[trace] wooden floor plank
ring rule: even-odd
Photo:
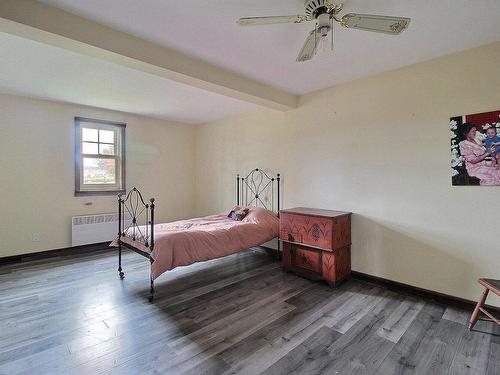
[[[431,303],[426,303],[398,342],[386,357],[374,375],[385,375],[408,374],[414,373],[417,368],[417,363],[420,355],[426,351],[419,349],[425,336],[432,337],[437,325],[441,320],[444,311],[444,307]]]
[[[305,370],[309,374],[334,373],[345,374],[373,374],[378,368],[394,346],[394,343],[379,336],[377,332],[380,327],[383,323],[399,305],[403,301],[403,297],[390,292],[386,292],[381,297],[373,308],[364,315],[362,319],[341,337],[326,349],[330,355],[322,357],[321,361],[311,362]]]
[[[292,295],[299,293],[300,289],[291,288],[287,289],[283,286],[305,285],[304,280],[298,280],[282,273],[283,278],[281,282],[266,284],[267,288],[254,296],[250,302],[240,296],[241,301],[246,301],[244,305],[234,309],[234,313],[230,315],[227,310],[224,314],[216,315],[207,310],[203,310],[213,317],[210,319],[205,319],[202,328],[196,321],[196,317],[192,316],[194,326],[201,329],[195,330],[182,324],[186,317],[183,311],[179,311],[174,315],[169,316],[176,322],[178,330],[176,334],[164,337],[164,342],[168,343],[169,347],[178,348],[182,355],[176,355],[175,359],[165,362],[158,358],[159,361],[153,369],[157,370],[165,367],[164,371],[171,371],[184,369],[190,366],[195,366],[199,362],[211,357],[219,351],[224,349],[228,344],[236,342],[242,337],[249,334],[254,330],[259,328],[259,324],[266,324],[295,307],[288,305],[280,309],[270,305],[269,301],[278,303]],[[233,328],[233,335],[229,336],[228,331],[224,331],[225,326],[231,326],[230,321],[237,318],[236,313],[243,316],[252,315],[250,311],[267,305],[275,311],[268,312],[265,308],[252,316],[258,323],[241,320],[250,326],[246,331],[240,324]],[[219,341],[206,339],[203,335],[211,330],[225,335],[219,337]],[[198,351],[198,345],[206,344],[206,351]],[[200,337],[202,340],[190,346],[190,341]],[[143,351],[156,350],[145,345]],[[184,346],[178,343],[185,339],[188,343]],[[248,294],[250,290],[245,293],[240,289],[239,294]],[[203,340],[210,342],[215,346],[208,345]],[[282,298],[278,298],[278,294],[282,294]],[[243,309],[247,314],[241,314]],[[246,308],[248,304],[251,308]],[[222,337],[223,342],[219,342]],[[137,359],[135,355],[133,360]]]
[[[472,311],[468,311],[452,306],[450,306],[446,308],[445,313],[444,313],[442,318],[465,326],[467,325],[471,315]]]
[[[415,369],[420,373],[425,373],[430,375],[447,374],[452,364],[464,332],[466,328],[460,324],[448,320],[442,319],[438,323],[434,331],[428,331],[428,334],[424,337],[417,353],[415,364]]]
[[[335,289],[331,289],[326,284],[314,283],[306,290],[298,295],[287,300],[286,302],[297,307],[285,316],[258,331],[244,340],[237,344],[232,346],[219,354],[224,361],[234,366],[241,361],[259,351],[267,354],[270,353],[269,348],[282,340],[287,342],[287,345],[293,345],[293,332],[302,333],[305,329],[312,333],[310,326],[315,320],[320,319],[325,312],[340,306],[347,300],[353,296],[355,292],[361,290],[361,286],[352,280]],[[254,356],[262,360],[262,356],[258,354]]]
[[[490,342],[490,346],[486,374],[489,375],[498,375],[500,371],[499,372],[500,366],[500,325],[495,325],[497,324],[489,323],[493,325],[490,330],[492,334]]]
[[[126,279],[118,279],[116,251],[83,254],[0,266],[0,375],[123,374],[313,374],[317,373],[346,374],[499,374],[500,350],[500,331],[493,323],[480,322],[470,333],[465,325],[469,312],[402,294],[358,280],[350,280],[333,289],[321,282],[313,282],[282,271],[280,265],[262,249],[252,249],[231,256],[176,269],[157,279],[157,298],[152,305],[147,301],[149,265],[146,259],[128,251],[122,256]]]
[[[243,346],[237,346],[230,349],[233,355],[229,356],[225,353],[221,353],[222,358],[232,366],[228,373],[235,374],[253,374],[262,372],[279,360],[313,334],[322,326],[330,322],[331,317],[330,314],[338,309],[348,300],[357,294],[350,291],[348,286],[344,293],[336,293],[335,298],[330,299],[327,303],[318,308],[303,314],[298,315],[291,319],[289,323],[284,325],[285,329],[281,327],[279,335],[268,335],[267,328],[263,329],[257,337],[251,337],[250,340],[264,340],[265,344],[261,346],[256,350],[246,350],[256,348],[252,345],[244,341]],[[234,348],[239,355],[234,356]]]
[[[94,311],[88,312],[93,309],[83,305],[75,308],[86,311],[85,318],[69,314],[58,315],[57,319],[50,316],[45,319],[38,318],[33,322],[26,323],[22,322],[18,325],[11,325],[9,319],[6,323],[5,328],[0,335],[2,339],[0,343],[0,351],[4,348],[14,349],[19,345],[26,345],[44,339],[53,335],[60,336],[64,333],[71,336],[73,331],[85,329],[91,326],[101,326],[103,321],[110,324],[128,320],[132,317],[144,315],[156,310],[155,305],[148,304],[146,299],[132,292],[122,298],[118,298],[116,303],[105,302],[103,307],[100,297],[93,302],[100,307]],[[172,298],[162,300],[170,306],[182,303],[215,290],[277,268],[275,264],[269,264],[222,279],[208,286],[205,285],[180,292]]]
[[[382,297],[381,295],[383,291],[379,287],[374,287],[366,293],[359,293],[355,296],[347,301],[341,308],[335,310],[331,315],[328,323],[328,326],[341,333],[345,333],[367,314],[375,305],[381,301]]]
[[[328,357],[330,353],[329,348],[341,335],[340,333],[326,326],[322,326],[313,334],[275,363],[262,373],[268,375],[293,374],[309,374],[309,363],[320,363],[324,357]]]
[[[210,316],[214,319],[222,319],[232,311],[238,311],[248,302],[249,298],[254,302],[258,301],[273,290],[271,286],[278,287],[290,283],[289,279],[279,281],[276,277],[270,277],[268,282],[261,282],[256,275],[253,281],[243,280],[240,285],[246,292],[244,297],[237,298],[237,294],[241,293],[241,288],[215,298],[209,303],[199,301],[195,304],[190,300],[182,305],[167,306],[161,309],[167,316],[158,313],[156,307],[162,307],[162,304],[152,305],[146,304],[155,309],[150,312],[141,316],[130,315],[128,320],[123,321],[112,319],[85,328],[92,338],[99,339],[103,343],[95,343],[91,346],[87,345],[88,335],[83,339],[71,341],[68,345],[72,347],[78,347],[81,352],[100,350],[103,354],[108,352],[107,346],[114,341],[115,346],[119,346],[123,336],[132,333],[142,342],[142,349],[146,348],[148,344],[140,335],[159,326],[167,330],[162,330],[162,335],[166,338],[172,339],[196,330],[201,326],[195,320],[202,320],[206,323],[211,323]],[[68,355],[66,351],[66,343],[51,349],[36,352],[36,356],[22,356],[19,360],[25,362],[29,360],[39,365],[49,359],[53,359],[56,354]],[[213,313],[214,308],[221,306],[226,307],[225,311],[216,308],[217,316]],[[232,297],[233,301],[224,304],[224,299]],[[277,276],[283,278],[283,274],[279,272]],[[42,348],[48,343],[42,342]],[[192,310],[197,311],[196,316]],[[62,359],[58,355],[58,360]]]
[[[247,337],[257,330],[293,310],[293,306],[283,303],[277,304],[273,303],[256,311],[244,319],[240,319],[232,322],[228,322],[225,328],[220,327],[217,331],[199,338],[199,341],[195,341],[184,345],[180,351],[176,351],[177,356],[176,360],[168,364],[163,364],[160,368],[161,371],[175,373],[182,372],[186,372],[198,366],[203,367],[202,363],[212,360],[212,357],[236,343]],[[172,347],[179,347],[179,345],[173,344]]]
[[[413,297],[407,297],[387,319],[377,332],[379,336],[395,343],[397,343],[406,331],[422,308],[425,302],[419,301]]]
[[[462,335],[451,365],[449,372],[455,375],[482,375],[486,373],[488,364],[488,360],[490,341],[492,337],[491,332],[492,324],[488,322],[478,321],[474,329],[470,331],[465,325],[459,325]],[[498,372],[500,373],[500,368],[498,368]]]

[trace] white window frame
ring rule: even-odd
[[[75,117],[75,196],[96,195],[114,195],[125,192],[125,172],[126,168],[125,159],[125,132],[126,124],[124,123],[102,120],[79,117]],[[115,159],[115,170],[116,184],[83,184],[83,158],[110,159]],[[115,137],[114,141],[115,155],[91,154],[82,154],[82,128],[113,131]],[[98,138],[98,142],[92,142],[98,144],[98,150],[100,142]]]

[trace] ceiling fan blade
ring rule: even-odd
[[[399,34],[407,28],[410,22],[410,18],[403,17],[383,16],[377,15],[359,14],[351,13],[344,16],[339,20],[343,27],[358,29],[368,31],[385,33],[390,34]]]
[[[316,30],[312,30],[309,34],[296,60],[298,62],[303,62],[312,59],[312,58],[315,54],[317,46],[317,40],[315,40],[315,36]]]
[[[241,26],[264,25],[274,24],[289,23],[300,23],[306,21],[311,21],[310,17],[303,15],[291,15],[289,16],[281,16],[259,17],[253,17],[241,18],[236,22]]]

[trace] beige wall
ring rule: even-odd
[[[196,193],[198,214],[211,213],[231,206],[234,202],[234,175],[258,167],[281,172],[284,178],[284,207],[305,206],[353,211],[352,266],[354,270],[469,299],[476,299],[479,291],[476,280],[479,276],[500,277],[500,187],[451,187],[449,118],[456,115],[500,109],[500,42],[357,81],[303,97],[298,109],[283,113],[267,110],[200,126],[196,135]]]
[[[157,200],[157,217],[161,222],[194,215],[193,177],[194,159],[194,126],[179,124],[111,111],[0,94],[0,257],[66,247],[71,245],[71,216],[98,213],[117,212],[116,198],[111,196],[103,197],[74,197],[74,117],[79,116],[126,122],[127,172],[127,187],[138,186],[147,198],[154,196]],[[32,232],[40,233],[41,242],[32,242]],[[92,202],[93,206],[85,206],[85,202]]]
[[[73,122],[74,115],[127,122],[127,186],[139,185],[146,195],[157,197],[158,219],[162,221],[217,212],[234,204],[234,176],[257,166],[282,173],[284,186],[284,207],[307,206],[353,211],[353,269],[362,272],[469,299],[475,299],[479,290],[475,281],[478,276],[500,277],[499,210],[499,187],[451,187],[448,121],[450,116],[498,109],[500,104],[500,43],[483,47],[357,81],[303,97],[299,108],[285,113],[266,110],[196,127],[87,107],[4,95],[0,95],[0,257],[71,246],[70,216],[116,211],[115,197],[74,197]],[[31,242],[32,232],[41,233],[41,242]]]

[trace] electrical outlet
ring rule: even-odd
[[[39,242],[40,240],[40,233],[32,233],[32,242]]]

